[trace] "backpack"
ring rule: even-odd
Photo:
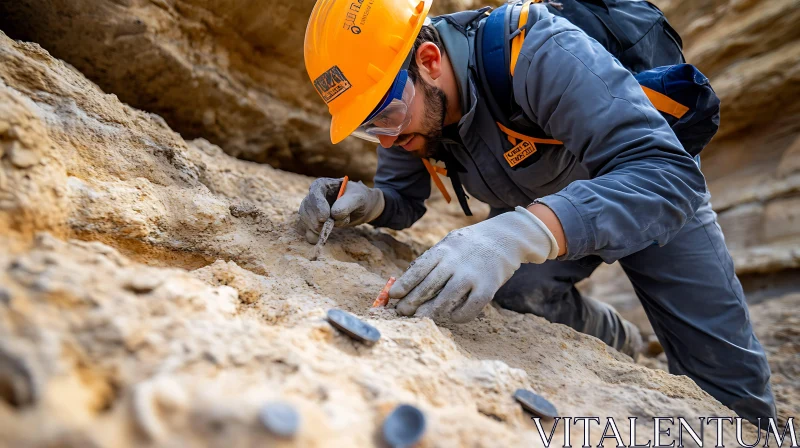
[[[706,77],[692,65],[683,63],[682,41],[658,8],[645,0],[560,0],[558,4],[546,3],[550,13],[566,18],[604,46],[623,66],[633,74],[654,106],[668,122],[688,153],[696,157],[718,130],[719,122],[719,100]],[[476,62],[487,103],[500,128],[509,135],[509,130],[545,144],[553,142],[540,127],[527,118],[514,100],[511,88],[513,70],[528,28],[527,17],[532,0],[505,4],[491,12],[477,32]]]
[[[669,24],[661,11],[646,0],[559,0],[559,3],[546,3],[548,10],[555,15],[564,17],[602,45],[629,71],[633,74],[650,100],[672,128],[681,143],[690,155],[696,157],[718,131],[720,102],[706,77],[692,65],[684,63],[681,38]],[[530,145],[535,152],[537,145],[562,145],[560,141],[552,139],[534,122],[526,117],[514,100],[512,90],[512,74],[528,28],[528,11],[534,0],[509,2],[493,10],[489,6],[476,11],[466,11],[437,17],[432,20],[444,20],[463,32],[477,26],[475,55],[480,87],[497,125],[513,144]],[[462,208],[467,215],[471,216],[463,188],[451,174],[451,179]],[[439,179],[429,167],[434,182]]]

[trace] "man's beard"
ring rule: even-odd
[[[424,115],[422,125],[423,131],[417,134],[424,141],[421,148],[412,152],[422,158],[432,158],[441,159],[437,156],[442,149],[440,143],[442,139],[443,128],[447,109],[447,98],[443,90],[437,87],[430,85],[423,80],[419,84],[424,95],[425,101]],[[399,139],[402,140],[404,136],[402,134]]]

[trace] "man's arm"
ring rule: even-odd
[[[426,208],[424,202],[431,194],[430,177],[420,159],[398,147],[385,148],[378,146],[378,166],[374,181],[375,188],[380,189],[384,195],[385,204],[383,212],[378,218],[369,224],[378,227],[386,227],[399,230],[409,227],[424,215]]]
[[[525,112],[555,138],[561,140],[591,175],[592,179],[574,182],[560,192],[540,199],[529,210],[546,223],[556,238],[563,232],[566,249],[559,240],[560,250],[569,260],[596,253],[608,261],[619,259],[655,243],[664,245],[677,233],[705,200],[707,193],[704,178],[695,162],[683,148],[666,122],[651,105],[634,78],[602,46],[564,19],[554,17],[543,8],[533,7],[530,12],[541,16],[526,37],[515,71],[513,83],[515,98]]]
[[[566,252],[566,238],[563,227],[557,215],[548,207],[542,204],[534,203],[527,207],[527,210],[537,217],[550,231],[558,245],[558,256],[563,256]]]

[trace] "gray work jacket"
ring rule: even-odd
[[[593,254],[611,262],[655,244],[664,245],[670,241],[708,198],[706,183],[697,163],[683,148],[668,124],[651,104],[632,75],[597,42],[567,20],[553,15],[541,4],[532,6],[529,22],[535,22],[526,37],[514,72],[513,91],[515,99],[526,115],[554,138],[563,142],[564,146],[548,146],[534,163],[511,166],[503,155],[514,146],[499,129],[477,87],[474,52],[474,32],[465,35],[443,20],[435,22],[458,81],[463,115],[457,126],[461,142],[445,141],[444,147],[466,170],[459,174],[466,191],[475,198],[496,208],[526,206],[534,201],[547,205],[559,218],[566,236],[567,252],[561,259],[577,259]],[[409,227],[426,212],[424,202],[430,195],[430,178],[420,159],[398,147],[379,148],[375,186],[383,191],[386,205],[383,214],[370,224],[398,229]]]

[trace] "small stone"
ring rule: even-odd
[[[40,393],[35,380],[33,372],[28,364],[21,358],[7,351],[0,347],[0,400],[4,401],[12,407],[19,409],[34,405],[38,401]]]
[[[262,425],[269,431],[275,435],[282,438],[291,438],[295,436],[298,431],[300,424],[300,416],[290,404],[282,402],[271,402],[264,405],[259,412],[259,419]]]
[[[523,408],[532,413],[543,418],[549,419],[553,419],[558,416],[558,412],[555,406],[543,397],[530,391],[522,389],[518,389],[514,394],[514,398],[521,404]]]
[[[7,306],[10,304],[11,300],[11,296],[9,292],[5,289],[1,287],[0,288],[0,305]]]
[[[353,315],[344,311],[336,309],[332,309],[327,312],[328,320],[333,326],[346,334],[350,337],[361,342],[371,345],[375,343],[380,339],[381,334],[375,327],[364,322],[360,319]]]
[[[206,126],[212,126],[216,121],[216,114],[214,110],[212,109],[206,109],[203,114],[203,124]]]
[[[180,383],[170,377],[157,377],[134,385],[131,403],[133,419],[137,427],[146,438],[153,442],[159,443],[167,436],[169,429],[167,423],[163,417],[163,411],[169,411],[170,414],[185,411],[189,398],[187,393]]]
[[[124,284],[125,289],[137,294],[146,294],[156,289],[163,283],[163,279],[142,273],[135,273],[128,278],[127,278]]]
[[[237,203],[229,206],[229,210],[232,216],[237,218],[250,217],[256,218],[263,214],[255,205],[248,203]]]
[[[18,168],[24,169],[33,166],[39,162],[39,156],[33,151],[23,148],[19,142],[15,142],[11,144],[10,157],[12,164]]]
[[[403,404],[395,408],[387,417],[383,422],[382,429],[384,439],[392,448],[408,447],[412,446],[419,442],[425,432],[426,426],[426,422],[424,414],[417,408],[411,405]]]

